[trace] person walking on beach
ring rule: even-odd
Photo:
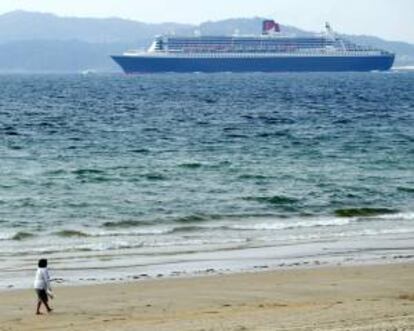
[[[50,279],[49,274],[47,266],[48,263],[46,259],[40,259],[38,262],[38,267],[35,278],[34,285],[37,294],[38,300],[37,304],[36,315],[41,315],[40,309],[42,304],[46,307],[48,314],[52,311],[48,303],[49,296],[53,299],[52,288],[51,290]]]

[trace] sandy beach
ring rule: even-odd
[[[35,297],[32,290],[20,290],[3,292],[0,297],[0,331],[53,330],[112,330],[116,331],[143,330],[211,331],[218,330],[414,330],[414,264],[391,264],[375,266],[330,267],[222,275],[188,278],[149,280],[118,284],[110,284],[76,287],[55,287],[54,311],[51,315],[34,316]]]

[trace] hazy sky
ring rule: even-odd
[[[170,21],[188,23],[199,23],[203,21],[235,17],[245,17],[262,16],[274,18],[283,24],[287,24],[314,31],[320,31],[325,21],[330,21],[336,30],[344,33],[376,35],[387,39],[408,41],[414,43],[414,0],[142,0],[0,0],[0,13],[18,9],[47,12],[65,16],[100,17],[117,16],[147,22],[161,22]]]

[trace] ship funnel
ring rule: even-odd
[[[262,34],[265,35],[269,35],[277,33],[280,33],[280,25],[273,20],[265,20],[263,21],[262,30]]]

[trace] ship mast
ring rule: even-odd
[[[335,33],[332,28],[329,22],[326,22],[325,25],[325,30],[326,36],[330,39],[334,40],[335,38]]]

